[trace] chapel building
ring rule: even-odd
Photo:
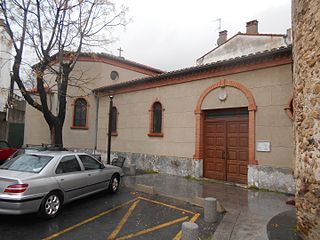
[[[293,167],[294,163],[294,153],[292,119],[292,52],[290,31],[285,34],[259,34],[258,29],[258,22],[255,20],[247,23],[246,33],[238,33],[228,40],[226,30],[219,33],[218,46],[198,59],[196,66],[169,72],[165,72],[120,58],[107,55],[91,56],[83,56],[77,64],[78,69],[84,70],[86,76],[98,74],[88,86],[89,91],[80,92],[75,88],[71,88],[68,100],[67,116],[64,127],[64,146],[79,149],[95,149],[104,155],[107,149],[108,111],[109,97],[113,95],[112,122],[112,156],[126,156],[126,164],[136,164],[138,169],[150,169],[174,175],[185,176],[202,177],[284,192],[294,193]],[[26,120],[25,143],[37,143],[46,142],[50,139],[48,128],[40,113],[28,106]]]

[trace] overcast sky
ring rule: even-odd
[[[191,66],[195,64],[196,59],[215,47],[219,29],[219,23],[216,19],[221,18],[221,30],[228,30],[228,38],[239,32],[245,32],[245,26],[246,22],[256,19],[259,21],[259,33],[281,33],[285,34],[287,29],[291,27],[291,0],[206,0],[190,1],[192,0],[163,0],[159,1],[151,0],[116,0],[117,4],[123,3],[125,6],[129,7],[128,18],[132,18],[132,22],[124,29],[114,35],[120,39],[108,48],[112,54],[119,55],[118,48],[120,47],[124,50],[122,54],[125,58],[134,61],[167,71]]]

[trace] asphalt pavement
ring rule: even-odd
[[[124,178],[126,186],[134,187],[138,184],[140,184],[152,187],[158,194],[180,199],[200,198],[213,197],[217,199],[226,211],[226,212],[213,235],[214,240],[268,240],[267,227],[268,222],[275,216],[285,211],[294,209],[294,207],[286,204],[287,195],[280,193],[261,191],[254,189],[247,189],[243,187],[239,187],[231,184],[219,182],[207,179],[201,179],[199,180],[163,174],[145,174]]]
[[[17,216],[0,215],[0,240],[7,240],[26,239],[30,240],[43,239],[47,240],[56,239],[69,239],[85,240],[92,239],[96,240],[103,239],[160,239],[180,239],[181,235],[181,224],[185,221],[191,221],[195,222],[199,225],[201,236],[206,239],[212,235],[216,228],[217,224],[208,224],[203,221],[203,209],[184,202],[156,195],[151,195],[137,192],[133,189],[124,186],[114,195],[103,192],[91,196],[65,205],[60,213],[56,218],[49,220],[45,220],[38,218],[36,214],[32,214]]]

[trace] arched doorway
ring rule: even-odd
[[[226,80],[221,80],[206,89],[199,98],[197,104],[195,112],[196,118],[196,139],[194,160],[203,160],[203,175],[206,177],[242,183],[247,183],[247,167],[249,164],[253,165],[258,164],[254,157],[255,149],[255,117],[256,105],[252,93],[243,85],[237,82]],[[204,101],[208,94],[219,88],[230,88],[239,90],[246,100],[246,106],[241,108],[234,107],[225,109],[209,109],[203,110],[202,107]]]

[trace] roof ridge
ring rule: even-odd
[[[94,89],[93,91],[102,91],[109,88],[119,88],[137,83],[140,83],[148,81],[154,81],[166,78],[173,77],[182,73],[188,72],[192,72],[194,70],[204,70],[212,67],[226,64],[231,63],[234,61],[245,60],[255,57],[274,54],[284,52],[282,51],[287,51],[292,49],[292,45],[290,43],[290,45],[272,49],[263,51],[259,51],[255,53],[250,54],[237,57],[223,60],[209,63],[203,65],[193,66],[175,70],[163,73],[158,75],[146,77],[139,78],[124,82],[106,86]]]
[[[101,52],[82,52],[81,51],[80,56],[89,56],[93,54],[99,56],[103,57],[112,58],[114,60],[122,62],[125,62],[140,66],[144,68],[158,72],[164,73],[166,71],[164,71],[160,69],[156,68],[143,64],[137,62],[132,60],[126,59],[124,57],[116,56],[112,54]]]

